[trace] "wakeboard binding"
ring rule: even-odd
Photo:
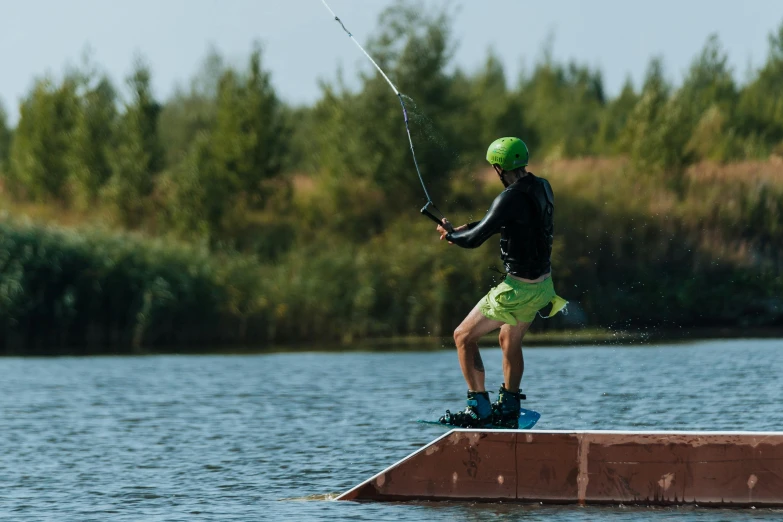
[[[439,419],[439,423],[455,427],[466,428],[479,428],[490,427],[492,424],[492,407],[490,403],[488,391],[480,392],[468,391],[467,396],[467,406],[465,410],[453,413],[449,410]]]
[[[511,392],[505,388],[505,382],[500,387],[498,399],[491,405],[491,423],[493,426],[511,429],[518,429],[519,421],[521,410],[521,401],[526,399],[526,395],[520,392]]]

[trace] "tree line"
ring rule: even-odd
[[[400,107],[385,82],[375,71],[361,73],[358,89],[349,89],[341,78],[322,84],[321,97],[311,106],[288,106],[276,93],[258,45],[241,68],[228,64],[217,51],[210,52],[188,87],[161,101],[152,93],[150,66],[137,59],[122,89],[89,60],[60,79],[39,78],[19,106],[18,125],[10,129],[6,111],[0,105],[0,195],[8,205],[38,204],[83,217],[85,225],[109,217],[114,228],[194,246],[207,264],[244,266],[251,277],[215,270],[194,280],[222,304],[208,305],[241,326],[242,335],[204,337],[259,342],[444,332],[495,276],[475,268],[497,263],[494,249],[471,257],[430,242],[431,229],[415,215],[424,200],[410,157]],[[762,164],[783,155],[783,23],[769,38],[768,58],[742,85],[736,81],[718,37],[710,36],[680,85],[670,83],[660,58],[653,58],[638,89],[629,79],[617,97],[606,96],[601,71],[578,63],[559,63],[547,52],[514,82],[509,81],[498,57],[490,52],[482,69],[468,72],[452,66],[455,42],[450,15],[399,2],[381,14],[377,35],[366,47],[405,95],[419,164],[433,198],[456,220],[479,219],[499,187],[484,176],[486,146],[498,136],[517,135],[529,144],[533,161],[554,184],[558,200],[556,264],[564,295],[583,307],[590,323],[606,326],[668,324],[770,324],[777,320],[775,293],[781,289],[783,181]],[[134,293],[122,344],[132,345],[135,331],[162,332],[141,337],[154,344],[172,342],[177,298],[160,298],[176,273],[191,273],[181,254],[160,254],[166,248],[125,238],[118,243],[99,234],[70,248],[74,272],[92,252],[124,267],[110,276],[136,282],[121,291]],[[27,313],[40,302],[31,289],[56,275],[62,255],[48,230],[25,229],[5,235],[11,252],[36,252],[23,263],[6,259],[0,267],[18,293],[0,312],[5,325],[35,324]],[[52,303],[93,303],[87,282],[72,298],[64,285]],[[751,176],[726,176],[712,172],[740,162],[751,166]],[[136,264],[122,265],[126,242],[147,253]],[[739,316],[718,301],[740,297]],[[56,332],[62,314],[53,308],[47,316]],[[298,312],[310,317],[307,327],[297,327]],[[254,316],[264,331],[246,326]],[[146,326],[157,313],[158,329]]]
[[[69,71],[61,81],[39,78],[19,106],[18,126],[9,130],[5,111],[0,112],[0,158],[4,187],[15,198],[84,209],[100,205],[110,209],[118,224],[129,228],[144,227],[214,241],[229,239],[246,226],[252,214],[266,210],[291,213],[292,173],[314,178],[323,201],[321,212],[339,212],[337,223],[362,220],[376,230],[401,204],[413,207],[421,201],[419,189],[411,179],[411,162],[397,105],[377,72],[362,74],[359,90],[351,91],[339,80],[322,86],[322,96],[310,107],[290,107],[281,102],[270,82],[270,73],[263,68],[261,48],[254,48],[244,69],[228,65],[216,50],[210,53],[188,89],[180,89],[166,101],[156,99],[150,88],[151,70],[138,59],[122,91],[92,62]],[[422,13],[410,3],[399,3],[381,14],[378,34],[367,47],[411,101],[414,136],[424,176],[443,199],[453,198],[460,174],[481,165],[486,147],[496,136],[513,135],[525,138],[535,160],[590,156],[625,156],[640,175],[657,176],[676,188],[686,166],[706,159],[722,162],[764,158],[783,153],[783,25],[770,37],[767,61],[742,85],[738,85],[717,35],[709,38],[679,87],[668,82],[661,59],[653,57],[639,90],[628,80],[617,97],[606,96],[601,71],[576,63],[559,63],[547,52],[511,87],[498,57],[490,53],[483,68],[470,74],[451,65],[455,42],[447,13]]]

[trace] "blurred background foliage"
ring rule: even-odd
[[[425,200],[413,166],[399,104],[383,78],[368,67],[357,90],[348,88],[339,73],[312,106],[288,106],[280,100],[264,67],[262,47],[255,46],[243,68],[228,64],[216,49],[211,50],[187,88],[180,88],[167,100],[157,100],[150,86],[152,71],[141,57],[135,61],[124,85],[118,87],[88,58],[58,81],[39,77],[18,108],[18,124],[10,127],[7,107],[0,105],[0,353],[120,352],[160,347],[350,341],[366,337],[446,336],[499,276],[488,268],[500,268],[496,240],[473,252],[439,243],[431,225],[417,215]],[[572,302],[572,316],[535,324],[534,329],[600,327],[623,329],[780,326],[783,320],[783,96],[783,25],[770,37],[767,61],[742,84],[736,82],[718,37],[710,36],[679,86],[669,82],[662,59],[651,58],[643,84],[636,88],[629,79],[614,99],[605,94],[601,71],[576,63],[557,63],[546,48],[532,68],[511,82],[494,52],[477,71],[461,71],[451,60],[456,42],[449,13],[423,12],[411,2],[399,2],[382,14],[368,50],[405,95],[417,156],[430,193],[455,223],[479,219],[502,187],[483,159],[487,145],[498,136],[515,135],[529,143],[533,172],[551,180],[557,199],[554,277],[559,293]]]

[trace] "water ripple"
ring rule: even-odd
[[[453,351],[414,353],[296,353],[247,356],[187,356],[0,359],[0,430],[5,443],[0,458],[0,520],[222,520],[556,520],[613,519],[774,520],[783,514],[780,510],[732,511],[688,508],[560,507],[509,504],[441,503],[352,504],[327,501],[441,434],[443,429],[415,424],[414,419],[438,417],[446,408],[460,408],[466,392]],[[529,398],[526,405],[543,413],[540,429],[582,429],[781,430],[783,390],[777,380],[783,369],[783,340],[742,340],[642,347],[539,348],[526,350],[525,390]],[[497,389],[501,380],[500,350],[483,350],[489,389]]]

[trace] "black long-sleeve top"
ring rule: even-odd
[[[464,248],[477,248],[493,235],[500,233],[501,258],[508,273],[520,277],[534,279],[549,272],[551,268],[551,261],[553,198],[548,182],[529,173],[508,187],[496,197],[482,220],[469,224],[467,229],[449,233],[446,238],[454,244]]]

